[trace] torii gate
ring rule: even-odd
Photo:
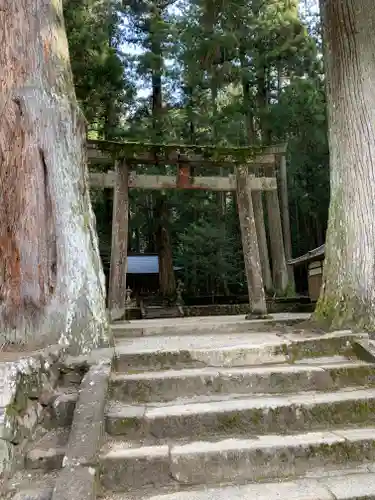
[[[114,188],[111,258],[108,303],[112,320],[123,317],[125,312],[128,234],[129,188],[152,190],[177,189],[198,189],[227,192],[236,192],[249,297],[250,317],[267,315],[265,289],[274,289],[281,293],[285,292],[292,277],[286,263],[291,257],[291,244],[287,193],[285,160],[286,144],[264,147],[254,147],[225,148],[214,146],[203,146],[163,145],[87,140],[88,161],[92,164],[104,164],[111,168],[105,173],[90,173],[90,188]],[[176,176],[136,174],[136,168],[141,165],[176,165]],[[230,176],[191,176],[192,167],[231,167],[234,171]],[[272,266],[272,276],[269,256],[263,210],[262,192],[265,192]],[[283,222],[280,211],[276,173],[276,166],[280,166],[280,189],[283,212]]]

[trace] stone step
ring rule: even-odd
[[[152,319],[173,318],[177,318],[182,316],[180,309],[176,306],[168,306],[170,307],[162,306],[146,306],[145,309],[144,319]]]
[[[17,492],[14,496],[5,498],[5,500],[52,500],[53,490],[53,488],[49,489],[39,489],[23,490],[19,492]]]
[[[195,335],[205,333],[220,333],[222,334],[261,331],[292,329],[293,325],[297,327],[302,322],[309,319],[310,313],[278,313],[271,316],[270,319],[252,320],[246,320],[244,315],[193,317],[188,317],[177,319],[169,319],[157,320],[153,319],[132,321],[133,322],[116,322],[111,325],[112,331],[117,338],[125,337],[148,336],[171,335]]]
[[[101,482],[105,489],[119,492],[151,486],[162,487],[178,484],[185,486],[221,484],[231,482],[237,483],[262,481],[283,478],[298,477],[324,469],[326,474],[340,466],[347,467],[372,463],[375,459],[375,428],[345,429],[330,432],[315,432],[291,435],[272,435],[258,436],[251,439],[229,439],[218,441],[199,441],[186,444],[171,443],[165,445],[130,448],[126,442],[112,444],[100,457]]]
[[[141,492],[133,494],[109,494],[101,500],[371,500],[375,499],[375,472],[354,473],[350,474],[343,470],[332,476],[325,476],[320,479],[308,478],[256,484],[236,485],[225,485],[218,488],[193,489],[188,491],[175,491],[171,493],[155,492],[153,488],[146,492]]]
[[[319,364],[297,364],[269,365],[253,367],[225,368],[215,368],[209,367],[190,369],[170,370],[132,374],[116,373],[112,374],[110,385],[110,395],[112,399],[129,403],[136,402],[171,401],[181,396],[190,397],[197,395],[206,395],[218,393],[227,394],[232,392],[238,394],[263,393],[290,393],[300,391],[323,391],[339,389],[348,386],[375,386],[375,364],[366,363],[361,361],[353,362],[339,356],[340,362],[332,362],[331,358],[325,358],[319,359]]]
[[[182,336],[138,338],[123,340],[117,344],[115,351],[115,368],[121,372],[140,370],[160,370],[170,368],[214,366],[245,366],[275,363],[293,362],[308,357],[317,357],[339,355],[355,355],[353,345],[357,340],[368,341],[368,334],[355,334],[347,332],[336,332],[319,336],[307,336],[301,339],[301,335],[293,334],[264,333],[217,335]]]
[[[145,405],[128,405],[115,402],[110,403],[106,415],[106,430],[111,435],[121,435],[131,437],[139,437],[151,435],[159,438],[193,436],[201,437],[225,433],[229,435],[284,433],[323,429],[350,424],[365,425],[375,421],[375,393],[373,389],[363,388],[351,388],[334,392],[305,392],[287,395],[255,395],[245,398],[241,395],[202,397],[191,399],[184,399],[170,403],[153,403]]]
[[[59,470],[48,472],[40,470],[21,470],[16,472],[6,484],[4,490],[0,489],[1,494],[0,495],[1,500],[48,500],[52,499],[53,490]]]
[[[65,391],[62,389],[57,390],[52,402],[46,409],[43,421],[43,426],[46,428],[51,429],[63,427],[70,427],[72,423],[74,412],[78,397],[78,391],[73,388],[65,389]]]
[[[69,435],[70,429],[68,428],[59,428],[48,432],[31,446],[26,455],[25,465],[27,469],[42,469],[45,471],[50,471],[61,468]]]

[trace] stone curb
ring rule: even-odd
[[[97,477],[97,469],[93,467],[89,467],[82,465],[75,466],[67,466],[62,469],[58,476],[51,500],[96,500],[97,486],[98,482]]]
[[[51,500],[94,500],[96,496],[97,474],[97,458],[101,445],[104,428],[104,413],[111,367],[112,354],[106,358],[102,357],[99,364],[92,365],[84,377],[79,390],[78,400],[75,409],[72,426],[63,463],[63,467],[58,476]]]
[[[371,340],[366,339],[362,340],[358,340],[353,343],[353,349],[358,358],[363,361],[370,363],[375,363],[375,343]]]

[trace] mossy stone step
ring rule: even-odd
[[[111,325],[113,333],[117,339],[123,338],[142,337],[164,336],[168,335],[173,336],[190,336],[198,334],[210,334],[217,333],[225,335],[232,333],[245,333],[293,330],[294,325],[298,328],[300,323],[309,319],[310,313],[282,313],[273,315],[268,319],[250,320],[246,320],[244,315],[228,316],[193,317],[178,319],[163,319],[162,321],[148,320],[144,320],[128,322],[116,322]]]
[[[177,443],[161,446],[151,446],[136,448],[128,448],[126,443],[115,443],[100,456],[100,476],[103,487],[116,492],[140,489],[149,486],[170,486],[178,484],[185,486],[246,481],[252,482],[301,476],[307,473],[311,475],[316,471],[324,469],[325,475],[341,466],[363,465],[375,461],[375,427],[365,429],[349,429],[332,432],[316,432],[292,435],[274,435],[258,436],[252,439],[232,439],[205,442],[199,441],[181,445]]]
[[[348,386],[375,386],[375,365],[362,362],[355,362],[347,360],[340,363],[330,363],[328,358],[320,361],[319,365],[287,364],[252,367],[222,368],[207,367],[192,369],[171,370],[131,374],[113,373],[110,382],[110,397],[115,400],[130,403],[134,402],[171,401],[180,397],[190,397],[202,395],[236,393],[234,394],[268,393],[290,393],[309,390],[324,391],[339,389]]]
[[[338,332],[319,336],[302,338],[294,335],[279,335],[275,333],[255,334],[235,334],[226,337],[222,335],[204,335],[193,337],[169,337],[137,338],[120,342],[115,348],[115,369],[120,372],[126,372],[136,370],[160,370],[173,368],[215,366],[227,367],[256,365],[274,363],[292,363],[307,357],[318,357],[338,355],[354,356],[353,344],[358,340],[368,339],[368,334],[355,334],[344,332]]]
[[[375,473],[371,467],[372,472],[351,473],[344,469],[336,472],[333,476],[325,476],[321,478],[302,478],[294,480],[289,479],[272,482],[265,482],[257,484],[228,485],[194,488],[182,491],[177,488],[160,489],[156,491],[152,486],[146,490],[135,492],[129,496],[122,493],[110,493],[104,496],[101,500],[123,500],[127,499],[136,500],[334,500],[375,500]]]
[[[375,393],[373,389],[363,388],[355,388],[351,390],[343,390],[332,392],[304,392],[286,395],[254,395],[250,397],[236,396],[229,397],[217,396],[211,398],[202,398],[200,403],[198,398],[181,400],[173,403],[156,403],[145,405],[127,405],[113,402],[106,411],[106,429],[109,434],[126,436],[134,438],[151,435],[160,438],[174,438],[194,436],[201,437],[226,433],[230,436],[277,433],[288,433],[313,430],[330,429],[336,426],[354,425],[365,426],[375,422]]]

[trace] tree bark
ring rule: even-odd
[[[288,273],[285,256],[280,210],[278,195],[277,189],[275,190],[266,192],[266,201],[268,217],[270,244],[272,264],[273,281],[275,289],[280,295],[284,295],[286,293],[288,286]]]
[[[219,86],[218,85],[218,80],[217,65],[214,64],[211,70],[211,101],[213,122],[212,125],[212,144],[219,144],[218,115],[218,106],[217,102]],[[226,197],[227,193],[223,192],[217,192],[216,195],[218,210],[220,216],[219,220],[220,230],[222,237],[223,244],[225,244],[226,236]],[[217,280],[216,287],[216,293],[220,294],[222,288],[225,296],[229,296],[230,292],[226,276],[222,276]],[[217,253],[218,262],[222,263],[224,259],[222,246],[218,246]],[[220,176],[224,176],[224,169],[220,167],[219,172]],[[211,24],[209,30],[213,33],[213,28]]]
[[[247,73],[248,69],[248,65],[246,61],[246,49],[242,44],[239,49],[240,55],[240,59],[242,74],[241,83],[242,81],[243,97],[243,113],[245,117],[245,121],[248,141],[251,146],[255,141],[256,136],[254,126],[254,104],[251,98],[251,85]]]
[[[292,258],[292,250],[291,231],[290,224],[289,203],[288,190],[287,175],[286,158],[284,154],[280,160],[279,178],[280,196],[280,202],[282,213],[282,223],[284,243],[285,253],[287,264]],[[294,269],[292,265],[288,264],[287,265],[289,282],[294,291],[295,286],[294,279]]]
[[[330,160],[330,179],[331,195],[327,235],[323,283],[320,297],[315,314],[315,319],[326,322],[331,328],[352,327],[371,329],[375,327],[375,113],[375,40],[373,34],[375,22],[375,10],[372,0],[346,0],[340,2],[328,0],[321,2],[324,32],[328,111]]]
[[[270,145],[272,141],[271,132],[269,121],[269,91],[268,87],[269,87],[267,76],[267,67],[261,66],[258,70],[256,75],[257,89],[257,93],[256,98],[258,109],[258,125],[262,142],[267,145]]]
[[[159,278],[160,292],[163,297],[173,299],[175,298],[176,290],[176,283],[173,265],[172,249],[169,237],[168,224],[168,217],[169,211],[166,202],[163,198],[160,198],[157,203],[156,212],[158,223],[156,234],[156,238],[159,260]]]
[[[163,52],[161,42],[160,34],[158,30],[158,25],[162,20],[161,13],[157,6],[152,5],[151,10],[151,14],[149,34],[152,54],[152,64],[151,68],[152,72],[152,109],[153,131],[153,140],[158,143],[162,142],[164,131],[163,103],[162,86],[163,62]]]
[[[157,3],[151,6],[151,16],[149,33],[153,57],[152,68],[152,109],[153,131],[153,140],[157,143],[162,143],[164,138],[165,120],[163,105],[163,91],[162,86],[163,64],[163,53],[162,40],[158,26],[162,20],[162,10],[168,6],[170,2],[164,3],[159,4]],[[176,292],[176,283],[173,269],[172,254],[172,249],[167,222],[168,220],[168,207],[165,202],[164,195],[155,194],[155,208],[154,212],[157,217],[157,223],[156,242],[159,259],[159,275],[160,291],[163,296],[168,297],[174,297]]]
[[[0,64],[2,79],[0,98],[0,181],[1,189],[0,218],[0,321],[1,341],[30,342],[37,344],[57,342],[68,345],[73,353],[86,352],[97,346],[108,343],[108,325],[105,307],[105,288],[93,213],[89,196],[87,165],[85,153],[85,124],[75,96],[64,24],[61,0],[2,0],[0,22]]]

